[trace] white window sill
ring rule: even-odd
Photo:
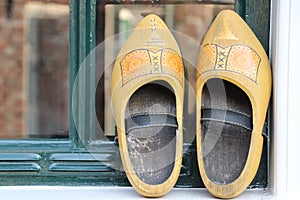
[[[19,199],[26,200],[54,200],[63,200],[70,199],[74,200],[78,199],[91,200],[121,200],[119,199],[126,200],[139,200],[139,199],[143,200],[148,199],[141,196],[135,192],[133,188],[129,187],[75,187],[53,186],[24,186],[20,187],[16,186],[9,187],[0,187],[0,195],[1,199],[11,199],[15,200]],[[200,200],[216,199],[208,193],[206,189],[195,188],[191,189],[185,188],[175,188],[163,197],[156,199],[184,200],[182,199],[195,200]],[[235,199],[238,200],[255,200],[259,199],[264,200],[274,199],[270,191],[259,189],[250,189],[252,190],[247,190]]]

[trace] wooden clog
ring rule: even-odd
[[[112,80],[111,84],[113,112],[118,134],[119,148],[123,166],[127,176],[131,184],[139,194],[148,197],[157,197],[162,196],[171,190],[178,178],[181,167],[183,138],[182,133],[182,121],[184,90],[184,70],[180,50],[173,36],[165,24],[158,16],[152,14],[145,17],[136,27],[132,32],[120,51],[115,62],[112,74]]]
[[[240,16],[233,11],[226,10],[219,13],[209,29],[203,41],[198,63],[198,72],[196,85],[197,105],[197,153],[199,170],[204,183],[209,192],[214,196],[220,198],[231,198],[236,196],[243,192],[253,179],[257,171],[261,157],[263,142],[262,131],[265,120],[270,97],[272,80],[270,67],[267,56],[261,44],[254,34]]]

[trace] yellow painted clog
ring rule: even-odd
[[[265,120],[270,97],[272,80],[270,67],[267,56],[261,44],[254,34],[240,16],[231,10],[226,10],[219,13],[209,29],[203,41],[198,63],[198,72],[196,85],[197,105],[197,156],[200,173],[204,183],[209,192],[214,196],[220,198],[231,198],[236,196],[243,192],[251,182],[255,176],[260,162],[263,143],[263,139],[262,132]]]
[[[151,14],[141,20],[122,47],[115,61],[112,76],[111,88],[113,113],[116,124],[118,134],[119,148],[123,166],[127,176],[131,184],[139,194],[148,197],[157,197],[162,196],[171,190],[178,178],[181,167],[183,138],[182,133],[182,122],[184,91],[184,69],[180,51],[176,41],[168,28],[165,24],[158,16]]]

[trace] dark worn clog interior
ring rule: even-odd
[[[126,134],[129,157],[134,171],[141,180],[145,183],[152,185],[160,184],[167,180],[171,174],[174,167],[175,154],[176,150],[176,133],[177,129],[176,110],[176,100],[173,91],[161,84],[163,83],[157,84],[152,83],[143,86],[133,93],[127,105],[125,117],[126,121]]]
[[[219,79],[211,79],[206,82],[202,92],[201,125],[201,133],[202,153],[204,164],[204,168],[209,179],[216,184],[222,185],[231,183],[239,177],[245,165],[248,155],[252,130],[252,110],[251,103],[247,95],[238,87],[230,82]]]

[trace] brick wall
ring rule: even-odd
[[[24,3],[24,1],[19,1],[15,6],[16,13],[9,19],[7,15],[7,7],[3,0],[0,7],[0,78],[0,138],[15,137],[22,137],[23,121],[23,109],[24,103],[23,92],[23,80],[22,76],[23,72],[22,61],[23,45],[22,47],[23,39],[23,27],[22,20],[23,16],[21,11]]]
[[[31,86],[26,71],[29,66],[24,61],[24,55],[31,55],[31,51],[24,54],[24,45],[26,42],[24,27],[24,6],[30,0],[14,0],[10,9],[7,5],[8,0],[1,0],[0,5],[0,138],[20,138],[29,137],[28,126],[30,120],[27,115],[30,104],[28,94]],[[38,99],[39,105],[37,105],[39,111],[36,114],[39,120],[36,132],[54,127],[52,121],[60,121],[57,126],[65,127],[68,119],[68,93],[64,92],[69,89],[68,82],[68,37],[68,19],[63,18],[58,20],[50,19],[42,19],[40,23],[39,34],[39,55],[37,69],[36,73],[41,75],[36,83],[39,84],[37,88]],[[68,4],[67,0],[55,0],[47,2],[63,4]],[[41,84],[44,82],[45,90]],[[43,0],[34,2],[46,2]],[[58,44],[58,48],[54,47]],[[54,132],[54,130],[49,131]]]

